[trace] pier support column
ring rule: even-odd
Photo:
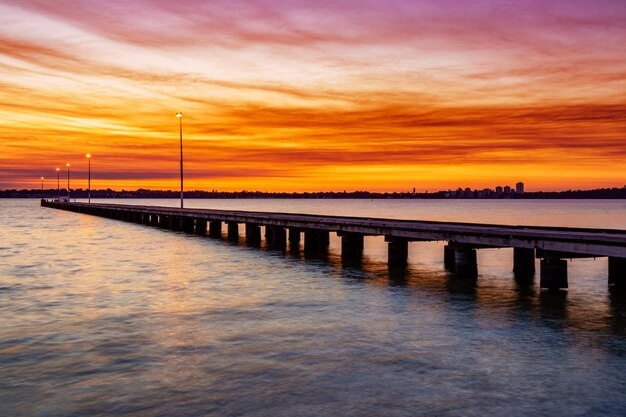
[[[284,248],[286,244],[286,232],[285,228],[281,227],[273,226],[266,226],[266,241],[269,246],[276,248]]]
[[[288,237],[290,245],[297,245],[300,243],[301,237],[301,230],[298,228],[289,228],[289,237]]]
[[[195,230],[196,234],[201,236],[205,236],[207,231],[207,220],[205,219],[196,218],[195,221]]]
[[[458,275],[475,278],[478,274],[477,261],[477,250],[473,248],[464,246],[455,247],[454,257],[455,259],[455,273]]]
[[[305,230],[304,233],[304,250],[307,252],[314,252],[319,250],[319,246],[316,231],[314,230]]]
[[[450,244],[448,244],[444,246],[444,268],[451,272],[455,272],[455,251],[454,247]]]
[[[362,257],[364,246],[364,235],[357,233],[341,233],[341,254],[342,258],[347,259],[357,259]]]
[[[568,287],[567,261],[561,259],[548,257],[541,260],[540,267],[540,288],[546,288],[551,290],[555,290]]]
[[[513,272],[517,275],[523,275],[527,276],[535,274],[535,250],[526,248],[513,248],[513,255],[514,261]]]
[[[304,230],[304,250],[307,252],[322,252],[326,251],[329,245],[329,232],[322,230]]]
[[[239,234],[238,223],[231,222],[227,222],[227,231],[228,239],[232,241],[237,241],[239,238]]]
[[[159,216],[156,214],[151,214],[150,217],[150,225],[158,227],[159,223]]]
[[[407,266],[408,260],[408,239],[404,238],[392,237],[386,236],[385,239],[388,243],[388,266],[391,267],[403,268]]]
[[[214,220],[215,221],[210,221],[209,228],[209,236],[212,237],[221,237],[222,229],[222,221]]]
[[[189,217],[183,217],[182,220],[182,227],[184,232],[189,233],[191,234],[195,232],[195,230],[194,219]]]
[[[261,230],[259,225],[257,224],[250,223],[246,223],[245,228],[246,236],[246,240],[248,244],[259,244],[261,240]]]
[[[285,228],[282,227],[278,227],[274,229],[274,242],[276,246],[281,248],[285,248],[287,241],[287,232]]]
[[[318,234],[318,241],[320,245],[322,250],[326,250],[328,247],[330,243],[330,231],[320,230],[316,233]]]
[[[170,228],[171,220],[171,216],[161,215],[159,218],[159,227],[164,228]]]
[[[609,257],[608,262],[608,284],[610,289],[617,290],[626,290],[626,258],[613,257]]]
[[[266,243],[267,246],[272,246],[274,241],[274,238],[273,231],[271,226],[265,226],[264,229],[264,236]]]
[[[182,229],[182,225],[181,218],[178,216],[171,216],[170,221],[170,229],[177,231],[183,230]]]

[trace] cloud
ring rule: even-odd
[[[13,183],[70,158],[80,161],[87,149],[98,157],[100,171],[113,181],[168,181],[175,173],[178,126],[172,113],[183,110],[188,167],[196,178],[220,178],[235,181],[253,178],[303,178],[326,185],[334,180],[322,172],[386,169],[397,174],[427,166],[431,172],[455,167],[455,175],[477,179],[482,173],[479,163],[500,170],[555,171],[567,165],[578,171],[571,175],[578,182],[600,169],[619,173],[625,156],[626,52],[624,48],[626,8],[623,2],[610,0],[557,2],[484,0],[464,3],[390,0],[342,1],[163,1],[133,0],[122,2],[79,0],[69,3],[36,0],[4,1],[0,6],[0,183]],[[33,167],[14,171],[27,163]],[[360,177],[352,171],[349,181]]]

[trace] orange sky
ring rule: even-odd
[[[139,188],[178,189],[178,111],[184,112],[185,189],[285,191],[335,190],[418,191],[465,187],[484,188],[524,181],[529,191],[622,186],[626,183],[626,5],[621,1],[451,1],[210,1],[88,1],[0,0],[0,189],[40,187],[39,176],[49,177],[48,187],[56,188],[56,167],[72,163],[72,187],[86,187],[87,152],[92,153],[92,188],[134,189]]]

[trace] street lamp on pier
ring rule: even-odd
[[[68,197],[68,203],[70,199],[70,163],[66,163],[67,171],[67,179]]]
[[[86,154],[86,158],[88,159],[88,202],[90,203],[91,196],[90,187],[90,168],[91,154]]]
[[[44,187],[43,189],[44,182],[44,178],[42,175],[41,180],[41,188],[43,194]]]
[[[175,116],[179,118],[180,144],[180,208],[182,209],[184,207],[183,182],[183,155],[182,132],[182,120],[183,114],[179,112]]]
[[[57,176],[57,201],[59,200],[60,196],[60,168],[56,168]]]

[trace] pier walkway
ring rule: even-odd
[[[283,248],[288,244],[299,245],[303,234],[305,251],[323,251],[329,246],[329,232],[337,233],[341,238],[341,252],[343,258],[358,258],[362,256],[364,236],[384,236],[388,244],[388,262],[390,267],[401,268],[407,266],[408,242],[431,241],[445,241],[444,264],[447,269],[459,275],[477,277],[476,250],[483,248],[513,248],[513,268],[516,276],[533,276],[535,272],[535,259],[540,259],[540,287],[554,289],[568,287],[566,259],[586,257],[609,257],[608,284],[612,289],[626,289],[626,230],[494,225],[485,224],[406,220],[282,213],[203,209],[87,203],[71,203],[42,200],[41,206],[83,213],[214,237],[222,236],[222,225],[226,223],[228,239],[239,239],[239,224],[245,224],[245,239],[252,244],[259,244],[262,238],[261,227],[268,247]]]

